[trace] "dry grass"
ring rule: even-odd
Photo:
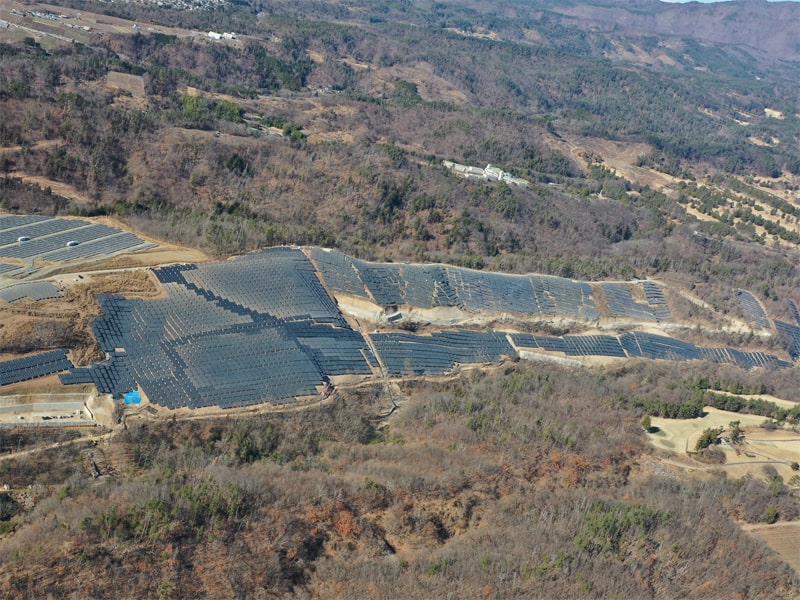
[[[742,525],[743,529],[748,533],[764,541],[776,552],[794,569],[796,573],[800,573],[800,522],[781,522],[771,525]]]
[[[143,77],[114,71],[110,71],[107,75],[106,80],[106,86],[111,89],[121,90],[126,92],[139,99],[144,99],[146,95]]]
[[[789,466],[792,461],[800,461],[800,434],[787,430],[768,431],[759,427],[765,420],[764,416],[742,414],[724,411],[711,407],[705,407],[706,416],[698,419],[666,419],[652,416],[651,422],[658,431],[647,435],[648,441],[658,448],[681,454],[694,451],[697,440],[705,429],[720,427],[727,429],[731,421],[740,421],[742,427],[745,431],[745,442],[734,447],[727,445],[720,445],[726,456],[726,464],[722,466],[730,477],[740,477],[748,475],[762,477],[764,463],[772,464],[787,481],[793,474]],[[704,469],[702,465],[698,463],[693,468]]]

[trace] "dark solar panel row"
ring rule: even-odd
[[[108,362],[95,365],[90,368],[92,380],[99,392],[103,393],[112,394],[118,397],[129,391],[136,390],[136,382],[127,368],[124,355],[117,357],[112,357]],[[62,384],[65,379],[62,376]]]
[[[63,297],[63,295],[58,287],[48,282],[37,282],[16,285],[0,290],[0,299],[4,300],[8,302],[13,302],[26,297],[36,301]]]
[[[56,218],[51,219],[39,218],[39,220],[25,224],[12,225],[8,228],[0,227],[0,246],[5,246],[10,244],[17,245],[23,245],[29,243],[39,237],[76,228],[85,226],[90,224],[88,221]],[[28,241],[18,242],[18,238],[30,238]],[[4,249],[0,248],[0,254],[4,255]]]
[[[125,347],[130,339],[130,314],[132,310],[132,301],[126,299],[119,296],[105,295],[97,298],[105,315],[97,319],[92,324],[92,328],[99,345],[102,350],[108,353],[112,352],[117,348]]]
[[[186,281],[183,275],[183,271],[195,270],[198,268],[196,264],[184,264],[180,265],[172,265],[161,267],[153,271],[160,283],[176,283],[185,285]]]
[[[614,336],[594,335],[563,336],[566,354],[574,356],[596,356],[625,357],[625,353],[618,338]]]
[[[405,304],[426,308],[431,308],[439,306],[453,306],[452,298],[456,297],[448,282],[446,268],[440,265],[404,265],[401,271],[406,281],[405,286],[402,290]]]
[[[141,328],[146,330],[149,322],[156,328],[155,335],[161,335],[167,339],[177,339],[185,336],[187,332],[200,333],[219,330],[230,325],[253,322],[255,315],[239,306],[224,299],[206,296],[195,292],[187,287],[175,284],[168,284],[164,286],[169,294],[169,298],[136,305],[132,318],[139,322]]]
[[[119,252],[135,250],[137,251],[155,247],[155,244],[148,243],[131,233],[117,233],[117,234],[82,243],[76,246],[63,248],[39,256],[43,259],[55,262],[73,260],[79,258],[87,258],[104,255],[111,255]]]
[[[791,363],[779,359],[775,356],[760,352],[744,352],[729,348],[728,350],[732,358],[732,362],[746,369],[759,367],[772,368],[783,368],[792,367]]]
[[[538,347],[544,350],[554,352],[566,352],[566,345],[562,337],[539,336],[535,336],[535,341]]]
[[[784,341],[786,349],[792,359],[797,360],[800,356],[800,326],[787,323],[776,320],[774,322],[776,328],[781,335]]]
[[[23,277],[31,274],[37,272],[41,268],[28,265],[28,266],[19,267],[15,270],[9,271],[3,274],[7,277]]]
[[[292,322],[286,324],[286,335],[297,340],[299,344],[307,350],[319,368],[320,372],[326,375],[368,374],[372,372],[370,365],[377,366],[377,362],[370,347],[360,333],[348,328],[332,328],[327,325],[314,325],[309,322]]]
[[[343,326],[347,326],[334,303],[321,284],[311,263],[301,251],[293,248],[273,248],[249,254],[224,263],[205,265],[195,270],[183,272],[183,276],[188,282],[197,286],[198,293],[206,293],[208,298],[221,298],[250,312],[267,313],[278,318],[286,319],[306,314],[318,322],[328,322]]]
[[[594,301],[592,290],[588,283],[574,281],[557,277],[549,276],[531,275],[530,279],[532,283],[536,300],[542,314],[559,314],[587,320],[597,320],[601,316]]]
[[[71,369],[72,365],[67,358],[67,349],[59,349],[26,357],[0,362],[0,385],[6,385],[36,378]]]
[[[716,363],[730,363],[735,364],[743,368],[748,369],[759,367],[770,368],[786,368],[792,366],[791,363],[782,360],[775,356],[761,352],[744,352],[729,348],[699,348],[704,359]]]
[[[556,337],[519,333],[510,334],[515,346],[522,348],[529,348],[562,353],[572,356],[605,356],[625,358],[624,356],[683,361],[684,360],[703,359],[711,362],[735,364],[746,369],[759,367],[772,368],[785,368],[792,365],[775,356],[761,352],[744,352],[729,348],[710,348],[700,347],[668,337],[638,332],[618,336],[588,335]]]
[[[20,267],[21,266],[12,264],[4,263],[0,262],[0,274],[7,273],[11,271],[14,271],[20,268]]]
[[[46,217],[29,215],[8,215],[4,216],[0,216],[0,231],[18,227],[51,219],[50,217]],[[20,236],[24,234],[16,234]]]
[[[340,252],[324,250],[316,247],[311,250],[312,258],[323,277],[326,285],[333,291],[365,298],[369,297],[352,259],[346,255]]]
[[[620,342],[627,352],[629,347],[635,348],[634,355],[652,359],[662,359],[679,361],[703,358],[695,344],[663,336],[641,332],[632,332],[620,335]],[[636,343],[629,342],[631,337]]]
[[[484,312],[507,311],[525,314],[540,314],[541,311],[530,280],[527,276],[511,275],[484,272],[454,267],[447,267],[448,282],[454,291],[459,306],[469,312]]]
[[[643,281],[641,285],[646,297],[647,302],[650,306],[657,321],[672,320],[672,315],[669,306],[660,286],[654,282],[648,281]]]
[[[789,307],[795,320],[798,325],[800,325],[800,311],[799,311],[797,306],[794,301],[790,300],[789,301]]]
[[[730,353],[728,348],[718,348],[702,347],[700,350],[701,354],[705,360],[719,364],[736,362]]]
[[[393,375],[422,374],[444,374],[451,370],[458,364],[483,364],[493,362],[504,356],[514,356],[514,352],[504,335],[493,331],[483,332],[464,330],[453,330],[444,332],[435,333],[430,336],[421,336],[408,333],[379,333],[372,336],[378,354],[389,373]]]
[[[376,303],[382,306],[405,303],[403,292],[405,285],[405,280],[400,271],[400,265],[384,264],[373,264],[360,261],[356,263],[360,276]]]
[[[760,304],[752,294],[744,290],[737,290],[736,295],[739,302],[747,315],[751,318],[754,329],[770,329],[770,323],[768,318]]]
[[[273,398],[287,398],[316,393],[316,386],[324,383],[324,377],[311,357],[300,349],[296,341],[286,337],[281,330],[262,323],[233,326],[225,332],[214,335],[204,335],[185,340],[174,347],[175,353],[167,352],[171,357],[174,366],[186,373],[188,382],[198,393],[194,400],[194,406],[220,405],[224,407],[230,402],[261,402]]]
[[[641,320],[652,320],[661,321],[669,312],[668,306],[664,311],[665,305],[654,307],[636,302],[633,298],[631,291],[625,284],[617,283],[602,283],[601,286],[608,306],[613,317],[630,318]]]
[[[116,234],[118,230],[99,224],[88,224],[84,226],[70,229],[44,237],[34,238],[28,241],[5,246],[0,249],[0,255],[15,258],[28,258],[45,255],[50,252],[67,247],[68,242],[75,242],[80,243]],[[66,221],[73,224],[73,221]]]

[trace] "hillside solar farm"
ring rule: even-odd
[[[150,403],[167,409],[234,408],[265,404],[277,406],[327,396],[336,384],[398,377],[443,376],[457,373],[461,368],[495,364],[505,360],[532,359],[574,362],[587,359],[694,361],[729,364],[743,368],[790,369],[800,346],[800,324],[770,320],[754,296],[743,289],[734,292],[754,331],[774,331],[783,341],[786,354],[696,344],[671,335],[661,327],[675,324],[664,287],[654,281],[589,283],[554,276],[497,274],[447,265],[372,263],[322,248],[274,247],[219,262],[180,264],[151,268],[162,292],[157,298],[128,298],[113,293],[98,296],[103,315],[90,324],[104,359],[81,367],[69,362],[66,348],[0,362],[0,386],[57,374],[62,385],[92,384],[98,392],[119,399],[131,391],[141,391]],[[123,240],[133,250],[149,247],[143,240],[107,227],[76,220],[6,217],[15,221],[2,233],[0,252],[9,257],[36,257],[29,270],[77,249],[84,258],[117,253]],[[0,291],[2,302],[59,298],[62,291],[49,280],[10,284]],[[554,317],[592,331],[584,334],[550,335],[524,332],[525,327]],[[62,247],[65,238],[81,238],[78,247]]]
[[[53,263],[92,259],[106,258],[122,252],[130,252],[147,249],[155,246],[137,236],[102,224],[79,219],[50,218],[39,216],[0,216],[0,274],[10,277],[36,272],[38,268],[33,266],[34,261]]]
[[[800,60],[800,0],[456,0],[452,1],[232,0],[0,0],[0,598],[61,600],[184,599],[686,599],[798,600],[800,593]]]

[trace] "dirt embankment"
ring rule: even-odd
[[[62,285],[64,298],[37,302],[25,299],[9,304],[3,303],[0,307],[0,339],[4,348],[20,352],[27,352],[49,348],[70,347],[72,362],[81,365],[104,358],[89,327],[92,321],[104,314],[96,298],[98,294],[121,294],[131,297],[156,298],[162,291],[151,272],[133,270],[110,274],[100,274],[88,275],[82,279],[63,278],[55,280]]]

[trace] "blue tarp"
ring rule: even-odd
[[[124,404],[140,404],[141,400],[140,392],[136,391],[127,392],[124,396]]]

